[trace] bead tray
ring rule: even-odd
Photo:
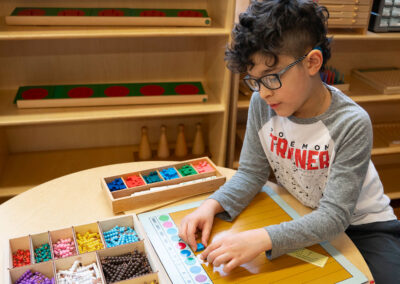
[[[102,189],[114,213],[131,210],[141,207],[163,202],[174,201],[188,197],[217,190],[221,185],[225,183],[226,177],[218,171],[213,162],[207,157],[203,157],[177,163],[173,163],[166,166],[144,170],[139,172],[134,172],[103,178],[101,180]],[[139,176],[144,181],[146,176],[155,171],[160,180],[159,182],[147,183],[129,188],[126,184],[126,179],[132,176]],[[161,170],[173,168],[178,174],[179,178],[165,180],[160,173]],[[108,184],[118,179],[121,179],[125,188],[113,191],[109,188]],[[184,176],[178,170],[185,165],[191,165],[195,170],[195,174]],[[206,172],[200,172],[196,168],[197,163],[203,163],[207,163],[210,167]]]
[[[137,250],[145,254],[148,261],[153,272],[133,278],[112,283],[119,283],[148,284],[152,282],[164,284],[171,283],[141,224],[136,215],[132,214],[86,224],[76,225],[69,227],[16,238],[9,240],[10,260],[9,268],[10,278],[10,284],[15,282],[28,270],[43,273],[47,278],[57,277],[57,271],[62,270],[67,270],[71,267],[75,260],[80,260],[83,265],[92,263],[96,263],[101,275],[101,283],[106,283],[103,270],[100,259],[106,256],[113,256],[125,254]],[[139,241],[110,247],[106,247],[104,239],[104,232],[108,231],[116,226],[132,227],[139,237]],[[85,232],[88,230],[97,231],[105,248],[99,250],[83,253],[79,253],[76,237],[77,232]],[[60,238],[68,238],[72,238],[74,242],[76,250],[76,255],[54,259],[53,243]],[[12,259],[12,253],[19,249],[29,249],[31,256],[31,264],[19,267],[13,268]],[[44,243],[49,243],[50,245],[52,259],[45,262],[35,263],[34,254],[34,248]],[[59,280],[55,279],[57,284]]]

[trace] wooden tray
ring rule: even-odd
[[[172,164],[161,167],[148,169],[138,172],[125,173],[120,175],[102,178],[101,183],[102,188],[107,200],[115,213],[126,211],[163,202],[173,201],[217,190],[219,187],[225,183],[226,177],[218,171],[214,163],[207,157],[203,157]],[[205,172],[198,172],[197,169],[195,174],[187,176],[182,176],[179,172],[179,168],[185,165],[194,165],[200,162],[206,162],[211,166],[212,170]],[[148,183],[146,182],[142,185],[131,187],[128,186],[126,181],[131,176],[140,177],[144,180],[145,176],[152,172],[156,172],[160,178],[160,182]],[[162,170],[170,168],[175,169],[178,173],[179,178],[171,179],[163,179],[160,173]],[[108,184],[117,179],[122,179],[125,188],[119,190],[111,191]]]
[[[353,70],[353,75],[367,84],[371,86],[380,92],[384,94],[396,94],[400,93],[400,69],[395,67],[390,67],[386,68],[361,69]]]

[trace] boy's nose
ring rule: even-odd
[[[269,96],[273,96],[274,92],[274,91],[269,89],[264,86],[261,86],[260,89],[260,96],[265,99],[266,98],[271,97]]]

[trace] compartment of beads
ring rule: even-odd
[[[10,277],[11,283],[34,283],[51,284],[55,283],[54,280],[54,274],[53,265],[52,261],[44,262],[32,265],[28,265],[21,267],[15,268],[10,270]]]
[[[10,252],[10,262],[9,267],[11,268],[23,266],[32,264],[33,263],[29,236],[24,236],[22,237],[15,238],[9,240]]]
[[[51,249],[53,253],[52,257],[55,261],[55,259],[67,257],[72,256],[78,254],[74,231],[72,227],[61,229],[49,232],[51,244]]]
[[[56,279],[57,283],[105,283],[101,273],[99,264],[97,260],[97,256],[95,252],[91,252],[79,255],[56,260],[54,263]]]
[[[111,219],[103,221],[99,221],[99,227],[105,243],[106,248],[114,247],[118,245],[123,245],[129,243],[136,242],[144,238],[135,229],[134,219],[130,216],[124,216],[120,217]]]
[[[206,157],[171,164],[161,167],[149,169],[138,172],[133,172],[105,178],[101,180],[103,191],[115,213],[135,209],[139,207],[151,205],[172,200],[176,200],[208,192],[214,191],[220,187],[226,180],[225,176],[221,174],[211,160]]]
[[[30,236],[32,250],[34,263],[38,263],[45,262],[51,260],[52,260],[52,252],[50,242],[49,232],[43,232],[45,233],[35,234]]]
[[[111,248],[97,252],[102,274],[105,281],[105,283],[137,283],[159,283],[158,272],[149,255],[143,241],[138,242],[132,243]]]
[[[75,226],[73,228],[75,235],[78,253],[81,254],[88,252],[104,249],[104,241],[100,233],[99,227],[97,223],[92,223],[88,224]]]

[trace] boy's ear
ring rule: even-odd
[[[306,64],[309,74],[312,76],[318,73],[323,63],[323,56],[321,51],[317,49],[314,49],[307,55],[306,60]]]

